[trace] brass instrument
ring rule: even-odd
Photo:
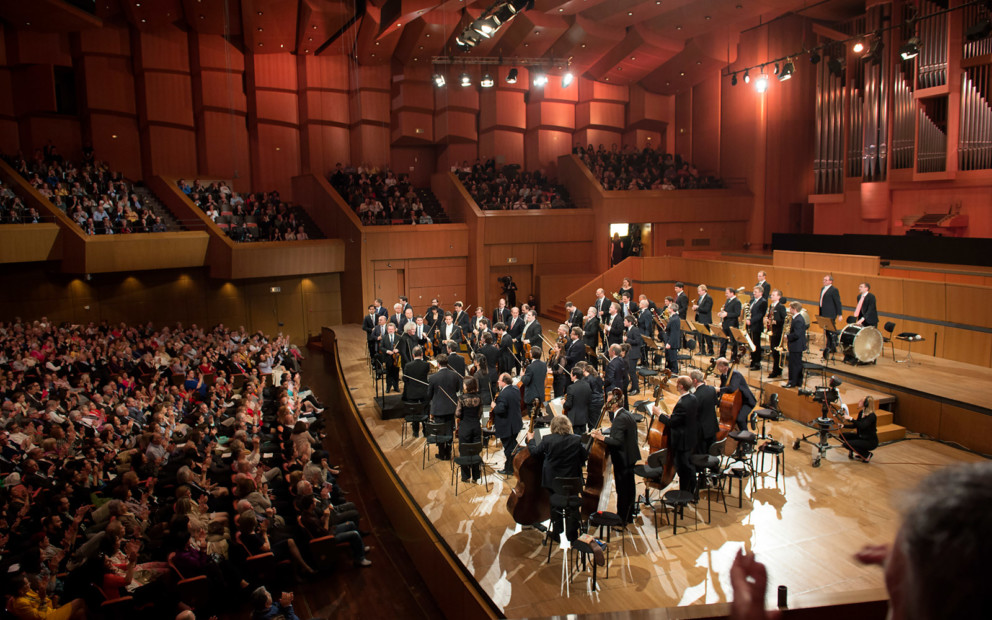
[[[663,312],[663,316],[659,316],[655,309],[652,308],[651,310],[653,317],[654,322],[656,323],[661,331],[667,330],[667,313],[670,311],[666,308]]]
[[[714,357],[710,359],[710,363],[706,370],[704,374],[703,383],[705,383],[708,378],[714,371],[716,367],[716,358]]]
[[[621,300],[621,298],[618,292],[612,292],[611,294],[614,299],[618,302],[622,301]]]
[[[783,323],[783,328],[779,343],[774,347],[777,352],[786,353],[787,335],[791,328],[793,317],[792,313],[788,313]]]
[[[750,336],[750,328],[749,323],[751,315],[750,308],[750,304],[743,304],[742,301],[743,309],[742,313],[744,318],[744,328],[743,332],[749,349],[751,353],[754,353],[757,349]]]

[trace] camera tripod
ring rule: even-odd
[[[820,466],[821,460],[829,449],[837,448],[843,446],[830,445],[828,439],[832,438],[839,443],[844,444],[832,431],[838,423],[828,415],[836,402],[840,403],[839,394],[835,388],[829,388],[819,393],[824,398],[821,402],[821,416],[814,421],[817,430],[794,441],[793,450],[799,450],[801,443],[805,442],[817,448],[819,453],[813,458],[812,465],[815,468]],[[831,392],[839,396],[833,401],[828,403],[828,397]],[[817,440],[810,439],[815,437]]]

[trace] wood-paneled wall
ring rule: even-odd
[[[60,229],[57,224],[43,222],[35,224],[0,224],[0,263],[16,263],[54,260],[61,257],[61,245],[58,241]]]
[[[799,267],[807,270],[820,271],[826,274],[837,272],[861,274],[865,276],[874,276],[880,273],[880,256],[871,256],[840,254],[775,250],[773,254],[773,265],[783,267]]]
[[[183,324],[244,326],[250,330],[260,329],[270,334],[289,333],[296,344],[303,344],[309,336],[319,334],[321,326],[341,323],[341,291],[339,274],[331,273],[300,277],[263,278],[240,282],[211,279],[205,269],[165,270],[128,274],[119,273],[95,275],[90,278],[61,273],[52,263],[36,263],[0,273],[0,320],[6,321],[18,316],[26,320],[46,316],[54,322],[84,323],[101,321],[139,323],[151,321],[157,325],[172,324],[180,320]],[[282,290],[272,293],[273,286]]]

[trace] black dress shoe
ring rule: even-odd
[[[500,470],[496,473],[509,477],[512,477],[515,473],[511,470],[510,470],[502,469],[504,470]]]
[[[790,383],[789,383],[782,385],[783,388],[790,389],[798,387]]]
[[[773,372],[768,375],[767,379],[772,379],[781,377],[781,372]]]
[[[628,395],[637,395],[639,394],[639,390],[633,390],[629,392],[628,391]]]

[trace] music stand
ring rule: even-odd
[[[735,347],[746,347],[750,353],[749,336],[745,334],[745,332],[739,328],[735,327],[731,327],[730,330]],[[738,362],[740,361],[740,357],[738,357]]]
[[[722,343],[730,339],[729,337],[723,329],[721,325],[717,324],[710,324],[708,327],[713,338],[719,340],[722,348]],[[714,353],[716,353],[716,347],[714,347]]]
[[[839,332],[834,318],[818,315],[817,318],[817,323],[825,333],[825,340],[828,338],[827,333],[834,334],[840,333]],[[829,357],[825,357],[827,366],[828,364],[833,361],[833,352],[830,352]],[[839,346],[839,339],[835,341],[835,346]],[[824,344],[825,349],[830,344],[826,341]]]

